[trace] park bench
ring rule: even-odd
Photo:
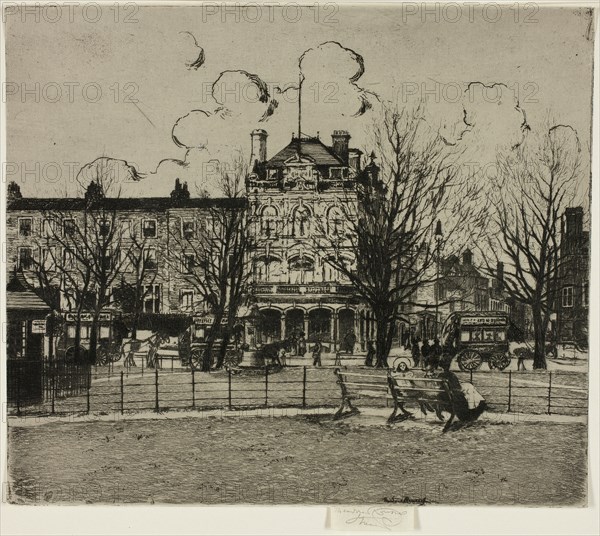
[[[342,400],[340,406],[334,415],[334,420],[361,413],[355,404],[357,400],[372,399],[380,399],[387,406],[390,399],[393,403],[393,411],[387,420],[388,424],[401,422],[414,416],[405,408],[407,404],[418,406],[425,415],[428,411],[434,411],[439,419],[443,421],[442,410],[448,411],[450,414],[443,431],[448,430],[455,416],[452,392],[446,380],[438,378],[431,378],[423,376],[406,376],[395,374],[389,369],[386,373],[377,374],[362,372],[349,372],[336,368],[334,372],[338,378],[337,382],[340,387]]]

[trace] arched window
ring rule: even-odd
[[[282,262],[280,258],[272,255],[261,255],[254,260],[254,268],[255,280],[258,282],[283,282],[282,276],[283,272]]]
[[[300,205],[294,209],[293,213],[292,230],[292,236],[297,237],[304,237],[309,236],[310,232],[310,223],[311,213],[309,208],[304,205]]]
[[[274,237],[277,233],[277,226],[278,212],[276,208],[272,205],[267,205],[262,209],[261,216],[261,235],[268,237]]]
[[[327,231],[329,236],[342,236],[344,232],[344,220],[342,212],[340,208],[336,206],[332,206],[327,213]]]
[[[302,252],[292,256],[288,262],[289,266],[290,282],[294,284],[301,284],[313,282],[314,276],[314,259]]]

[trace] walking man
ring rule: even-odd
[[[312,353],[313,361],[313,366],[317,366],[321,367],[321,358],[322,346],[321,344],[318,340],[314,345]]]

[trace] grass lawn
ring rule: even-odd
[[[404,501],[440,504],[579,505],[585,503],[587,471],[586,426],[582,424],[534,423],[492,424],[481,421],[452,433],[441,434],[441,425],[428,422],[402,423],[389,427],[363,414],[344,421],[333,422],[329,416],[177,418],[113,422],[51,423],[27,427],[9,426],[9,501],[16,503],[251,503],[255,504],[342,503],[381,503],[387,501]]]

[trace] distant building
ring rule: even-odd
[[[589,290],[589,231],[584,231],[583,224],[583,207],[571,207],[566,209],[562,222],[560,256],[560,269],[557,284],[558,295],[556,327],[559,342],[587,342],[588,336]]]

